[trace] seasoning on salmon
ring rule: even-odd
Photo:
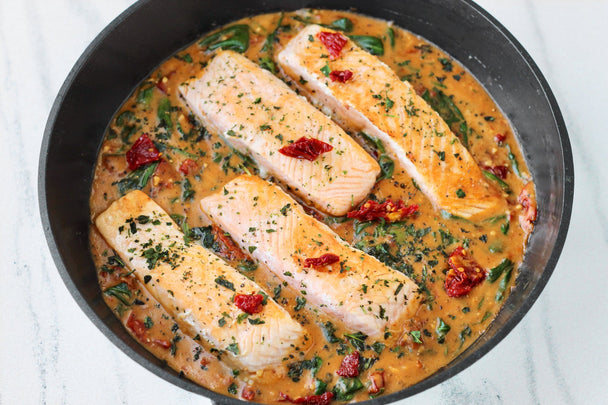
[[[281,280],[306,297],[307,303],[355,331],[360,331],[374,339],[381,338],[388,331],[397,336],[403,332],[404,322],[415,314],[420,304],[419,288],[409,277],[386,266],[375,258],[350,246],[328,227],[305,213],[301,206],[280,188],[256,176],[242,175],[224,185],[221,192],[209,196],[201,200],[201,210],[234,238],[243,250],[249,251],[254,258],[263,264]],[[326,266],[326,272],[306,267],[306,258],[317,258],[329,253],[338,256],[340,262]]]
[[[326,35],[332,31],[317,25],[309,25],[298,33],[278,55],[277,60],[283,69],[294,81],[298,81],[311,99],[327,108],[338,121],[350,129],[363,132],[382,141],[435,206],[457,216],[470,219],[481,219],[505,210],[505,201],[498,190],[485,181],[481,170],[469,152],[435,111],[419,96],[408,82],[404,82],[386,65],[376,57],[358,47],[353,41],[349,40],[344,44],[339,55],[333,59],[327,57],[328,50],[324,42],[318,39],[320,35]],[[329,80],[320,70],[325,67],[332,71],[349,69],[355,73],[352,79],[345,82]]]
[[[207,129],[222,136],[231,146],[243,153],[248,154],[256,161],[261,170],[274,176],[289,187],[302,198],[313,204],[320,210],[332,215],[342,215],[367,196],[373,186],[380,171],[378,164],[350,137],[334,122],[299,96],[278,78],[241,55],[230,51],[223,51],[218,53],[205,69],[180,87],[180,92],[193,112],[201,119]],[[302,137],[320,142],[325,146],[312,148],[318,153],[284,154],[297,148]]]
[[[133,191],[115,202],[95,219],[95,223],[101,234],[147,289],[173,317],[185,333],[192,337],[199,336],[218,350],[226,351],[232,364],[244,369],[253,371],[280,366],[284,358],[292,354],[295,345],[301,343],[305,333],[301,326],[291,318],[289,314],[270,297],[260,312],[257,305],[246,307],[260,319],[254,323],[238,321],[243,312],[233,301],[234,293],[257,297],[262,288],[238,272],[202,246],[184,242],[184,236],[168,214],[142,191]],[[142,334],[134,328],[134,333]]]

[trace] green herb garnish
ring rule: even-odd
[[[149,107],[152,99],[155,86],[153,85],[148,85],[146,86],[142,86],[139,90],[136,99],[137,104],[141,105],[145,108]]]
[[[358,332],[351,334],[343,334],[346,339],[356,350],[360,351],[364,351],[366,348],[365,340],[366,340],[368,336],[359,331]]]
[[[458,136],[465,147],[468,147],[468,138],[471,131],[466,122],[461,112],[452,99],[440,90],[436,88],[434,88],[432,93],[427,90],[424,91],[422,97],[444,120],[448,125]]]
[[[505,182],[492,173],[484,170],[483,173],[486,178],[495,182],[500,186],[500,188],[508,194],[512,193],[511,192],[510,186]]]
[[[510,280],[513,268],[512,266],[504,269],[504,276],[499,285],[497,291],[495,298],[497,302],[501,301],[504,297],[505,292]]]
[[[209,35],[200,41],[199,44],[202,47],[207,47],[207,50],[212,51],[219,48],[226,50],[232,50],[241,53],[245,52],[248,48],[249,44],[249,26],[245,24],[237,24],[224,29]]]
[[[451,327],[447,324],[440,318],[437,318],[437,324],[436,328],[437,340],[438,343],[444,343],[445,339],[445,335],[450,331]]]
[[[342,340],[335,336],[336,329],[332,322],[328,321],[327,322],[319,324],[324,336],[329,343],[338,343],[342,341]]]
[[[410,331],[409,334],[411,336],[414,343],[421,344],[423,343],[421,339],[421,332],[419,331]]]
[[[383,43],[381,39],[376,37],[363,35],[355,35],[348,37],[352,40],[359,46],[373,55],[381,56],[384,55],[384,47]]]
[[[329,26],[329,28],[345,32],[351,32],[353,28],[353,24],[351,20],[347,18],[342,18],[332,22]]]
[[[294,307],[294,311],[296,311],[296,312],[304,308],[304,307],[306,303],[306,298],[298,296],[297,298],[296,296],[296,306]]]
[[[238,343],[232,343],[227,346],[226,350],[231,352],[235,355],[239,355],[240,353]]]
[[[504,272],[508,270],[512,270],[515,264],[511,260],[504,258],[500,264],[493,268],[488,271],[487,281],[491,283],[495,282]]]
[[[394,48],[395,44],[395,32],[393,28],[391,27],[390,26],[387,30],[387,34],[389,38],[389,42],[391,47]]]
[[[348,378],[340,377],[336,383],[332,391],[335,397],[334,399],[340,401],[350,401],[354,396],[355,392],[363,388],[364,388],[364,384],[357,378]]]
[[[329,65],[327,61],[326,64],[319,70],[326,76],[324,77],[329,77],[330,71],[331,71]]]
[[[128,286],[124,281],[114,286],[107,288],[104,292],[106,295],[115,297],[125,305],[130,306],[131,302],[127,299],[131,297],[131,292],[128,287]]]
[[[214,281],[215,281],[215,283],[226,288],[230,290],[235,291],[235,288],[233,283],[227,280],[222,276],[218,276]]]
[[[519,165],[517,160],[510,147],[507,143],[506,147],[508,152],[508,158],[511,164],[513,171],[518,177],[523,179],[523,177],[519,169]]]

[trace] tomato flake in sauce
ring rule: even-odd
[[[264,296],[260,294],[253,294],[249,295],[243,294],[236,294],[234,301],[235,305],[244,312],[245,312],[251,315],[252,314],[260,313],[263,309]]]
[[[183,161],[179,168],[179,171],[185,175],[188,175],[197,171],[198,167],[198,166],[194,160],[188,158]]]
[[[360,355],[358,351],[357,351],[345,356],[342,361],[340,367],[336,372],[339,376],[352,378],[358,376],[359,374],[360,359]]]
[[[242,398],[249,401],[253,400],[255,397],[255,391],[252,387],[248,386],[246,386],[242,389],[241,396]]]
[[[242,260],[247,258],[247,257],[236,244],[231,237],[227,235],[224,231],[215,225],[212,225],[212,232],[214,236],[214,240],[218,241],[218,255],[229,260]]]
[[[165,94],[168,94],[168,90],[169,80],[174,73],[175,75],[175,71],[171,71],[166,75],[162,76],[155,84],[155,85],[159,90]]]
[[[530,233],[533,229],[537,216],[537,208],[536,201],[532,197],[533,183],[529,182],[523,188],[518,197],[517,201],[522,207],[522,211],[519,218],[520,226],[526,233]]]
[[[292,399],[287,395],[281,392],[279,393],[280,397],[279,401],[284,402],[282,401],[287,401],[295,404],[314,405],[327,405],[330,403],[334,396],[333,392],[329,391],[319,395],[310,395],[293,399]]]
[[[503,144],[506,139],[506,135],[498,133],[494,137],[495,142],[499,144],[499,145]]]
[[[321,154],[333,150],[333,146],[317,139],[304,137],[301,138],[289,145],[283,147],[278,151],[282,154],[290,157],[312,161],[316,160]]]
[[[382,372],[376,372],[369,375],[369,380],[368,393],[371,394],[377,394],[381,392],[384,388],[385,383],[384,380],[384,373]]]
[[[339,256],[331,253],[328,253],[316,258],[306,258],[304,262],[304,267],[317,267],[329,265],[340,261]]]
[[[167,349],[171,347],[171,343],[165,340],[159,339],[150,339],[147,333],[147,329],[144,323],[136,318],[135,314],[131,313],[127,321],[126,326],[130,329],[141,342],[146,343],[151,343]]]
[[[340,33],[336,33],[323,31],[318,33],[317,36],[322,43],[329,52],[331,59],[335,59],[339,57],[342,50],[346,44],[348,40],[345,36]]]
[[[473,287],[482,282],[486,277],[486,273],[474,259],[469,256],[463,247],[457,247],[451,254],[448,260],[448,264],[450,268],[447,273],[444,287],[448,296],[453,297],[460,297],[469,293]]]
[[[135,170],[141,166],[160,160],[161,155],[153,142],[149,139],[148,135],[144,133],[144,134],[140,136],[126,154],[126,159],[130,170]]]
[[[507,166],[503,165],[498,165],[494,166],[484,166],[484,170],[488,171],[496,176],[501,179],[506,179],[509,169]]]
[[[336,82],[337,81],[343,83],[347,82],[349,80],[353,77],[353,72],[349,70],[337,71],[339,70],[335,70],[330,72],[329,76],[332,82]]]
[[[390,199],[386,199],[383,203],[379,203],[373,200],[368,200],[357,210],[347,213],[347,218],[354,218],[360,221],[371,221],[379,219],[383,219],[388,222],[396,222],[412,216],[417,213],[419,208],[417,204],[413,204],[408,206],[401,199],[394,202]]]

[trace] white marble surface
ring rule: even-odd
[[[0,171],[5,189],[0,199],[0,404],[176,404],[210,403],[205,399],[181,390],[148,372],[114,347],[85,316],[68,293],[52,261],[41,229],[37,200],[37,164],[43,130],[52,102],[73,63],[98,32],[133,1],[129,0],[0,0]],[[608,404],[608,273],[608,123],[608,83],[607,76],[608,0],[480,0],[480,4],[498,18],[522,43],[538,63],[553,88],[569,128],[575,160],[576,188],[572,225],[557,269],[535,306],[509,336],[482,359],[456,377],[402,402],[412,404]]]

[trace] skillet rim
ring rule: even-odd
[[[515,37],[495,18],[471,0],[457,0],[462,4],[484,18],[517,52],[538,82],[551,111],[559,137],[563,170],[563,197],[561,201],[562,210],[556,237],[550,256],[541,275],[528,295],[516,311],[494,335],[478,347],[463,360],[454,364],[455,359],[425,379],[411,386],[387,395],[359,402],[363,404],[384,404],[415,395],[443,382],[467,368],[486,354],[506,337],[524,317],[535,302],[546,285],[554,270],[565,243],[572,212],[574,189],[574,166],[571,146],[566,126],[555,97],[547,81],[532,58]],[[109,23],[92,41],[75,63],[61,87],[49,113],[40,150],[38,174],[38,201],[44,232],[51,255],[65,285],[80,308],[100,331],[116,346],[129,357],[156,375],[173,384],[188,391],[203,395],[215,403],[238,404],[251,403],[212,391],[189,380],[181,378],[172,370],[154,364],[132,348],[110,329],[92,308],[72,279],[62,259],[54,236],[47,204],[47,162],[50,143],[55,129],[56,120],[66,95],[92,54],[103,44],[109,34],[113,31],[135,12],[154,0],[140,0],[130,6]]]

